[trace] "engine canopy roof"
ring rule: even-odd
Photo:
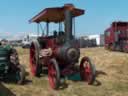
[[[75,17],[79,16],[84,14],[84,10],[76,8],[71,4],[66,4],[62,7],[57,7],[47,8],[45,9],[35,16],[30,20],[29,21],[30,23],[34,22],[38,23],[43,22],[52,22],[56,23],[61,22],[65,20],[65,16],[64,13],[65,15],[65,10],[70,10],[72,12],[72,16]]]

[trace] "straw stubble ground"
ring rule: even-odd
[[[43,76],[40,78],[35,78],[30,75],[27,76],[27,80],[26,84],[22,86],[14,84],[9,83],[9,84],[2,83],[2,85],[6,88],[4,91],[6,92],[6,90],[8,88],[12,94],[8,93],[5,94],[8,96],[50,96],[128,96],[128,54],[126,53],[116,52],[112,52],[108,51],[103,48],[88,48],[84,49],[81,49],[81,57],[86,55],[87,56],[91,57],[92,61],[95,63],[97,71],[97,76],[95,84],[91,86],[86,84],[86,83],[79,81],[76,82],[68,80],[67,82],[68,86],[67,88],[59,90],[60,91],[55,91],[50,88],[48,83],[47,76]],[[29,66],[29,51],[26,49],[19,48],[17,49],[19,53],[20,59],[21,64],[23,64],[28,72],[30,71]]]

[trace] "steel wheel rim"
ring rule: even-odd
[[[56,85],[56,75],[57,75],[55,67],[52,63],[48,66],[48,72],[49,70],[48,74],[49,82],[51,87],[54,89]]]
[[[88,82],[89,84],[91,82],[92,78],[93,75],[91,66],[90,61],[85,59],[85,61],[84,59],[80,65],[80,70],[82,79]]]
[[[32,74],[33,75],[37,74],[36,73],[36,63],[35,52],[35,48],[33,44],[30,49],[30,66]]]

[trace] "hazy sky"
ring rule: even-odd
[[[76,31],[78,36],[82,35],[93,34],[98,34],[103,33],[104,30],[110,25],[112,21],[128,21],[128,11],[127,13],[128,5],[128,0],[0,0],[0,37],[8,37],[14,35],[14,36],[21,35],[28,32],[36,32],[36,24],[29,24],[28,21],[32,17],[42,10],[47,7],[62,6],[66,3],[71,3],[75,5],[76,7],[81,8],[85,10],[85,15],[82,16],[77,18],[76,25]]]

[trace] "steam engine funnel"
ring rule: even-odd
[[[66,9],[65,12],[65,30],[66,38],[68,41],[72,39],[73,38],[72,31],[72,14],[71,10]]]

